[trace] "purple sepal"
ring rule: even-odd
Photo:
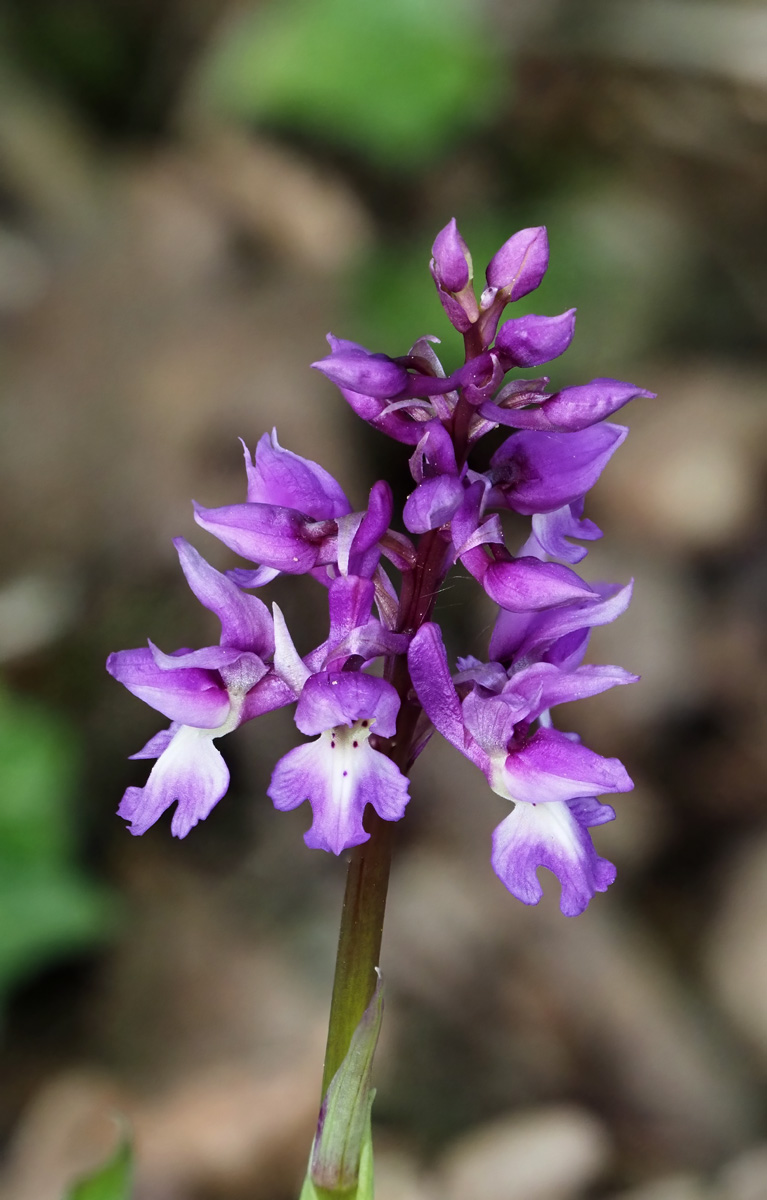
[[[492,659],[503,662],[514,658],[518,660],[532,656],[539,657],[566,636],[612,622],[628,608],[633,588],[633,581],[621,588],[619,585],[594,585],[594,595],[566,606],[539,612],[516,612],[501,610],[490,639],[489,654]]]
[[[202,729],[211,729],[221,725],[229,713],[230,699],[216,671],[193,666],[170,669],[158,666],[150,648],[117,651],[108,656],[106,670],[135,695],[173,721]]]
[[[616,871],[614,865],[596,853],[587,828],[614,820],[615,810],[591,797],[568,802],[544,804],[517,804],[512,812],[493,832],[492,868],[510,892],[525,904],[536,905],[543,894],[536,872],[538,867],[545,867],[555,875],[561,886],[560,909],[565,916],[576,916],[583,912],[595,893],[605,891],[615,879]]]
[[[220,646],[252,651],[262,659],[272,656],[274,645],[272,619],[268,609],[259,598],[247,595],[230,579],[210,566],[194,548],[182,538],[175,538],[174,542],[187,582],[198,600],[218,617],[221,623]]]
[[[583,499],[548,513],[532,515],[532,534],[525,548],[527,552],[536,555],[540,553],[575,564],[581,561],[587,554],[587,549],[567,540],[573,537],[589,541],[597,540],[602,537],[602,532],[595,523],[581,516],[583,509]]]
[[[248,483],[248,502],[276,505],[296,510],[315,520],[333,519],[351,512],[351,504],[336,480],[320,465],[281,447],[274,429],[271,435],[264,433],[257,445],[254,464],[249,451],[243,442]]]
[[[422,533],[439,527],[450,521],[461,504],[463,498],[464,488],[457,476],[443,475],[423,480],[408,498],[403,509],[403,521],[410,533]]]
[[[307,519],[295,510],[269,504],[244,503],[208,509],[195,503],[194,508],[195,521],[235,552],[252,561],[292,574],[304,574],[315,565],[319,556],[319,546],[307,539]]]
[[[524,431],[507,438],[491,458],[488,476],[493,485],[488,500],[489,504],[511,508],[524,515],[552,512],[583,497],[595,483],[612,455],[628,435],[628,428],[611,424],[601,424],[572,433],[546,433],[535,431]]]
[[[533,557],[525,557],[509,562],[494,562],[487,567],[482,582],[485,591],[500,607],[516,613],[543,610],[570,604],[574,601],[594,597],[593,589],[574,572],[561,564],[543,562]]]
[[[461,291],[470,281],[472,277],[471,257],[467,246],[457,227],[454,217],[437,235],[432,248],[433,255],[430,266],[433,277],[438,288],[453,293]]]
[[[308,799],[313,811],[313,824],[304,837],[306,845],[336,854],[368,840],[369,836],[362,823],[364,809],[369,803],[384,820],[398,820],[403,816],[408,800],[408,781],[389,758],[371,747],[368,739],[369,731],[356,725],[350,729],[340,728],[323,732],[317,740],[291,750],[276,764],[267,793],[279,811],[292,810]]]
[[[451,676],[439,626],[430,622],[421,626],[414,636],[408,651],[408,663],[412,682],[421,704],[437,730],[455,747],[487,774],[490,769],[490,761],[485,751],[472,739],[467,736],[462,707]]]
[[[410,640],[410,635],[406,633],[396,633],[388,629],[378,619],[372,618],[365,624],[352,629],[342,640],[330,646],[324,661],[319,665],[326,670],[334,670],[339,661],[345,662],[352,656],[358,657],[364,664],[383,655],[396,655],[406,653]]]
[[[531,314],[507,320],[498,331],[494,348],[504,369],[536,367],[557,358],[567,350],[574,336],[576,312],[574,308],[554,317],[550,317]]]
[[[489,262],[486,275],[488,286],[503,292],[507,301],[515,301],[537,288],[541,282],[548,266],[549,251],[546,227],[535,227],[521,230],[508,239]]]
[[[489,419],[518,428],[554,432],[574,432],[586,429],[609,416],[634,398],[655,398],[655,394],[627,383],[608,378],[598,378],[586,384],[566,388],[544,400],[538,407],[526,409],[515,408],[513,412],[501,410],[488,401],[480,410],[481,414]]]
[[[370,726],[375,725],[374,733],[388,738],[394,735],[400,700],[394,687],[385,680],[359,672],[320,672],[311,676],[306,682],[297,705],[294,719],[299,731],[310,736],[340,726],[349,726],[362,719]]]
[[[618,666],[589,664],[568,669],[550,662],[541,662],[522,669],[504,683],[501,693],[503,701],[515,700],[527,719],[535,719],[543,712],[560,704],[572,702],[594,696],[612,688],[637,682],[639,677]]]
[[[173,803],[178,802],[171,824],[171,833],[181,839],[201,820],[206,818],[228,789],[229,775],[225,762],[213,743],[210,731],[183,726],[175,732],[155,764],[144,787],[129,787],[124,794],[117,813],[130,823],[130,832],[136,836],[145,833]]]
[[[329,334],[327,339],[333,351],[328,357],[310,364],[339,387],[349,389],[363,395],[379,399],[390,399],[396,397],[406,389],[409,378],[407,369],[383,354],[375,354],[363,347],[337,339]]]

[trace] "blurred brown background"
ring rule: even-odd
[[[580,310],[576,344],[551,372],[557,385],[616,374],[660,393],[622,413],[633,433],[596,488],[587,509],[607,535],[584,563],[586,578],[638,579],[631,613],[594,637],[591,657],[643,673],[640,686],[578,705],[566,718],[598,751],[621,755],[638,784],[596,841],[619,866],[618,882],[575,922],[560,917],[552,879],[540,908],[527,910],[506,893],[489,869],[489,834],[505,810],[470,766],[435,743],[417,766],[413,802],[400,831],[383,960],[388,1010],[376,1071],[379,1200],[763,1200],[767,1195],[767,823],[763,615],[767,594],[765,343],[767,316],[767,9],[723,0],[465,0],[1,0],[0,5],[0,501],[4,529],[0,594],[0,986],[4,1067],[0,1081],[3,1200],[58,1200],[65,1181],[105,1156],[114,1137],[109,1111],[125,1113],[137,1134],[140,1200],[288,1200],[296,1195],[313,1128],[344,864],[302,846],[307,814],[276,815],[264,794],[273,762],[297,737],[286,713],[263,719],[225,741],[233,788],[218,809],[182,843],[171,840],[166,823],[133,841],[113,813],[125,785],[144,781],[147,764],[125,761],[158,726],[158,719],[104,674],[106,653],[152,639],[166,649],[209,642],[215,624],[186,591],[169,538],[183,533],[220,566],[233,561],[192,523],[190,501],[233,503],[244,493],[240,447],[276,423],[283,445],[322,461],[361,507],[372,479],[387,473],[405,495],[405,452],[362,427],[309,363],[323,354],[327,329],[397,355],[423,332],[442,335],[448,365],[458,353],[427,274],[432,237],[455,214],[478,268],[515,228],[547,223],[552,247],[550,274],[525,311]],[[457,584],[442,606],[457,651],[483,653],[492,615],[473,585]],[[305,647],[323,634],[320,589],[279,582],[272,589]]]

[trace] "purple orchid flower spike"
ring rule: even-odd
[[[296,727],[307,739],[276,762],[267,793],[278,811],[309,804],[313,816],[304,842],[338,856],[353,849],[341,935],[318,1136],[330,1158],[342,1156],[344,1185],[355,1191],[369,1147],[354,1058],[375,982],[392,841],[390,825],[404,817],[410,798],[407,771],[437,730],[482,772],[490,788],[512,805],[492,836],[491,866],[509,891],[527,905],[541,898],[540,866],[559,879],[561,912],[574,917],[615,879],[615,867],[596,852],[590,831],[616,815],[599,797],[629,791],[633,785],[620,760],[601,756],[553,724],[552,709],[636,680],[622,668],[584,662],[592,628],[615,620],[628,606],[632,587],[589,582],[573,570],[602,531],[584,515],[586,496],[628,433],[605,419],[647,390],[607,377],[551,392],[548,378],[522,379],[512,373],[541,366],[565,353],[575,333],[575,309],[554,316],[522,315],[501,321],[505,308],[539,287],[549,263],[546,228],[533,226],[510,236],[487,265],[485,292],[477,299],[470,251],[453,219],[435,237],[430,267],[440,302],[463,341],[462,366],[448,374],[438,359],[433,338],[419,336],[407,353],[393,357],[329,335],[330,354],[314,364],[365,423],[409,448],[412,490],[398,514],[388,481],[374,482],[364,509],[357,511],[338,482],[319,464],[283,448],[274,432],[258,440],[254,458],[246,448],[247,500],[213,509],[195,505],[195,522],[255,566],[216,572],[182,539],[175,543],[192,592],[222,623],[218,645],[166,654],[154,646],[111,654],[107,668],[124,686],[164,714],[171,722],[134,757],[156,759],[145,787],[128,787],[118,812],[141,834],[174,804],[171,831],[181,838],[217,804],[230,778],[216,740],[259,714],[291,703]],[[433,608],[454,564],[460,563],[499,610],[485,660],[462,656],[452,676]],[[328,636],[302,657],[280,612],[240,589],[261,588],[279,576],[312,575],[328,605]],[[498,510],[511,510],[530,524],[520,552],[509,551]],[[480,464],[472,460],[478,441],[500,427],[511,432]]]
[[[245,594],[211,566],[181,537],[174,542],[189,585],[202,604],[217,615],[221,623],[220,645],[167,655],[150,643],[149,648],[115,652],[107,658],[107,671],[132,692],[171,720],[171,728],[156,734],[134,758],[157,758],[145,787],[128,787],[118,810],[135,835],[143,833],[177,800],[171,827],[173,835],[182,837],[217,804],[227,790],[230,775],[214,741],[235,729],[244,720],[289,702],[293,695],[280,680],[275,679],[267,662],[274,650],[272,620],[263,602]]]
[[[516,806],[495,832],[492,865],[509,890],[526,904],[537,903],[542,893],[535,874],[536,866],[546,866],[557,876],[562,886],[561,909],[566,916],[581,913],[595,892],[605,890],[614,877],[614,867],[597,856],[587,832],[589,826],[614,818],[613,809],[597,804],[594,795],[631,790],[632,783],[618,759],[605,759],[548,725],[548,711],[553,705],[597,693],[615,685],[634,682],[637,678],[617,667],[582,668],[567,672],[550,663],[537,663],[507,678],[504,672],[495,672],[495,692],[489,686],[494,675],[479,663],[481,683],[475,684],[462,701],[451,677],[439,628],[427,623],[414,636],[408,655],[411,678],[421,703],[438,731],[483,771],[492,789]],[[538,718],[540,727],[530,735],[529,725]]]
[[[246,448],[247,501],[194,512],[197,523],[255,566],[220,574],[180,538],[176,544],[191,591],[222,623],[219,645],[165,654],[154,646],[111,654],[108,671],[172,722],[134,757],[156,759],[145,787],[128,787],[118,811],[141,834],[175,803],[171,831],[182,838],[226,792],[229,773],[214,742],[243,723],[271,709],[295,703],[295,725],[308,740],[287,752],[275,765],[267,793],[278,811],[308,803],[313,813],[305,844],[338,855],[352,849],[342,924],[315,1156],[307,1185],[340,1178],[348,1194],[370,1190],[370,1012],[381,1013],[377,977],[393,829],[409,805],[408,771],[436,730],[482,772],[490,788],[513,806],[492,836],[491,866],[509,891],[527,905],[540,901],[539,866],[559,879],[561,911],[574,917],[613,882],[616,869],[594,849],[590,830],[616,816],[598,797],[629,791],[633,785],[620,760],[601,756],[552,723],[551,709],[636,680],[623,668],[584,663],[592,628],[611,622],[628,607],[632,587],[588,582],[572,569],[602,531],[583,515],[586,496],[628,431],[604,420],[647,390],[604,377],[552,392],[547,378],[526,379],[507,374],[547,363],[567,351],[575,330],[574,308],[554,317],[528,314],[501,321],[505,308],[538,287],[549,264],[546,228],[525,228],[508,238],[487,265],[487,287],[477,300],[471,255],[454,219],[435,237],[430,268],[440,301],[463,342],[460,368],[447,374],[429,337],[419,337],[405,354],[393,357],[329,335],[330,354],[314,364],[366,424],[410,449],[413,487],[399,514],[388,481],[375,481],[360,512],[325,468],[280,446],[275,432],[258,440],[254,459]],[[499,608],[485,661],[465,655],[452,676],[439,627],[433,619],[437,597],[458,562]],[[306,655],[299,654],[280,611],[239,589],[263,587],[279,576],[309,575],[324,586],[314,594],[328,605],[328,637]],[[499,508],[530,521],[525,542],[516,556],[507,547]],[[500,427],[513,431],[491,455],[473,461],[478,441]]]

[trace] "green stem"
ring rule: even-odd
[[[391,859],[394,824],[383,820],[372,809],[367,817],[370,840],[354,849],[349,866],[342,912],[322,1087],[323,1096],[346,1055],[351,1039],[373,994],[379,960]]]

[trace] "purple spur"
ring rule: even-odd
[[[541,899],[537,868],[546,866],[560,881],[562,913],[574,917],[614,880],[615,868],[595,851],[590,830],[616,816],[598,797],[628,791],[633,784],[620,761],[596,754],[554,723],[553,709],[638,678],[620,667],[583,664],[591,629],[616,619],[628,606],[631,587],[587,582],[573,569],[602,532],[584,514],[585,497],[629,431],[607,419],[632,399],[653,393],[606,377],[552,391],[546,377],[524,378],[518,372],[540,367],[564,353],[574,336],[575,314],[504,316],[507,307],[539,286],[549,263],[546,230],[537,227],[517,232],[493,255],[482,292],[475,290],[471,254],[453,219],[435,238],[431,270],[440,301],[465,347],[464,365],[447,375],[428,336],[396,359],[329,335],[330,354],[312,365],[334,383],[356,414],[379,432],[407,446],[413,488],[398,517],[387,481],[374,482],[364,509],[358,509],[323,467],[280,446],[275,433],[261,437],[254,455],[245,449],[246,499],[220,508],[195,507],[195,521],[248,562],[221,575],[181,538],[175,543],[189,587],[222,625],[218,646],[166,653],[153,646],[111,654],[106,667],[115,678],[171,721],[134,757],[156,759],[144,787],[128,787],[118,810],[135,835],[144,832],[175,804],[170,830],[181,838],[225,795],[229,774],[215,742],[265,712],[290,704],[302,739],[275,765],[267,795],[279,811],[308,803],[313,813],[305,844],[338,854],[366,842],[381,824],[402,819],[409,801],[408,771],[436,730],[479,769],[490,788],[512,805],[493,837],[491,864],[505,887],[527,905]],[[434,615],[435,598],[452,569],[466,570],[499,609],[484,661],[466,654],[451,662]],[[302,658],[276,604],[270,609],[253,593],[280,575],[312,575],[327,603],[327,638]],[[510,509],[531,522],[524,545],[508,548],[498,513]],[[493,443],[481,469],[470,461],[476,443],[488,435]]]

